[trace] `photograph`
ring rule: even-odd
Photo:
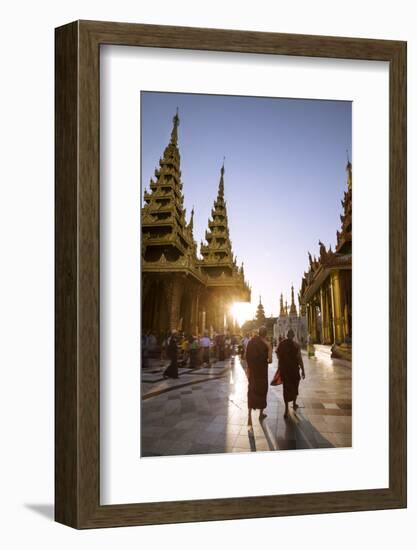
[[[352,446],[352,101],[257,97],[140,91],[141,180],[138,184],[141,232],[141,386],[140,457],[296,450],[347,447]]]

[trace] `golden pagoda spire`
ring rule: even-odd
[[[220,177],[217,197],[214,202],[211,214],[211,219],[208,220],[208,229],[205,235],[207,243],[201,249],[204,264],[209,265],[212,263],[219,267],[223,267],[230,273],[235,269],[233,252],[229,234],[227,210],[224,198],[224,175],[225,171],[223,158],[223,163],[220,172]]]
[[[280,317],[286,316],[285,315],[284,304],[283,299],[283,295],[281,292],[280,299]]]
[[[162,257],[161,237],[157,235],[159,230],[164,233],[165,247],[171,257],[177,258],[187,253],[194,253],[196,246],[191,232],[187,229],[186,214],[184,207],[183,186],[181,179],[180,156],[178,145],[178,130],[179,120],[178,109],[173,119],[173,127],[170,140],[159,161],[159,167],[155,169],[154,176],[150,181],[150,193],[145,188],[144,195],[144,205],[142,209],[142,232],[147,235],[145,258],[149,256],[153,258],[158,255]]]
[[[290,315],[297,315],[297,311],[294,299],[294,288],[292,284],[291,289],[291,302],[290,311]]]

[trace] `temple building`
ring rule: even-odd
[[[283,294],[280,295],[280,306],[279,310],[280,312],[274,327],[274,338],[278,341],[281,339],[286,338],[288,330],[292,329],[294,332],[296,341],[298,341],[301,345],[305,345],[307,340],[307,323],[305,315],[305,310],[301,305],[299,300],[299,312],[297,312],[297,308],[295,304],[294,293],[294,287],[291,285],[291,305],[288,311],[287,301],[284,307]]]
[[[222,333],[232,329],[233,320],[230,312],[233,301],[250,301],[250,289],[245,280],[243,265],[239,268],[233,255],[229,232],[226,205],[224,198],[224,164],[221,169],[219,187],[206,237],[207,244],[201,246],[201,258],[197,253],[197,246],[193,235],[194,209],[187,223],[181,176],[178,137],[179,115],[174,116],[171,137],[155,172],[155,179],[150,179],[150,191],[144,189],[144,204],[141,214],[142,248],[142,330],[159,334],[171,330],[179,330],[196,335],[208,331]]]
[[[342,201],[343,213],[340,217],[341,221],[341,229],[337,233],[337,240],[334,252],[330,246],[328,250],[323,243],[319,241],[320,253],[318,258],[314,257],[309,253],[309,268],[302,279],[301,294],[301,301],[306,310],[310,343],[315,345],[328,346],[331,351],[331,356],[351,360],[352,326],[352,166],[349,160],[346,167],[347,175],[347,188]]]

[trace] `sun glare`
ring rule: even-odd
[[[231,307],[231,311],[235,321],[240,327],[247,321],[251,319],[253,315],[252,312],[252,307],[250,303],[246,302],[234,302]]]

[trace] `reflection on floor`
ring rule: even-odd
[[[243,364],[238,357],[194,370],[188,368],[180,369],[180,378],[164,380],[161,374],[166,366],[157,361],[142,372],[141,457],[157,456],[201,454],[341,447],[351,447],[351,365],[340,360],[320,359],[310,359],[303,355],[307,380],[300,382],[299,408],[295,413],[292,408],[288,420],[283,419],[284,406],[282,398],[282,386],[269,387],[267,417],[261,424],[258,419],[257,410],[253,412],[253,431],[247,429],[247,380]],[[269,378],[272,379],[277,367],[276,358],[269,369]]]

